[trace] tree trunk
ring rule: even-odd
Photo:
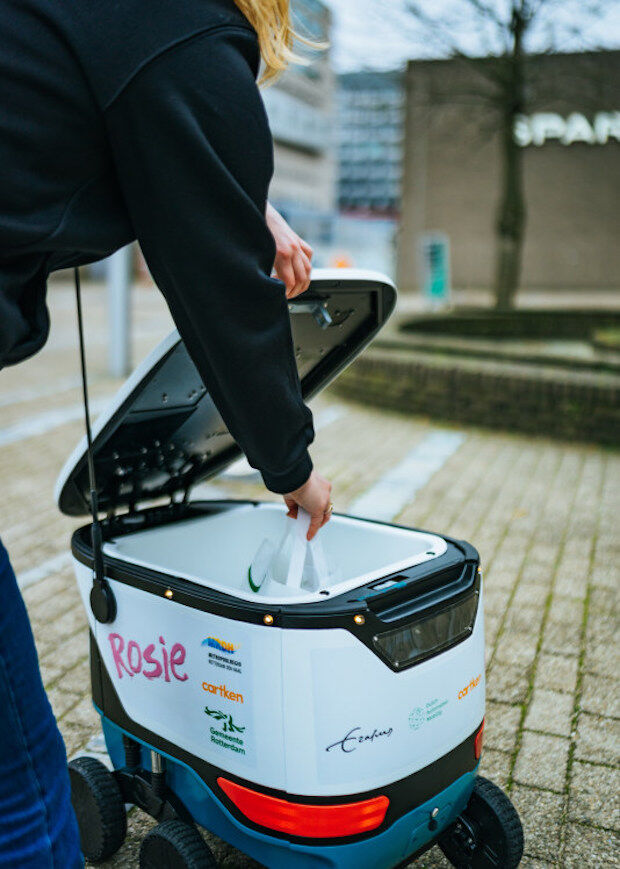
[[[513,307],[515,296],[519,286],[525,221],[525,207],[524,198],[521,148],[514,140],[513,132],[514,116],[513,112],[508,112],[503,123],[501,148],[502,172],[502,191],[497,220],[497,235],[496,268],[494,289],[495,295],[495,307],[499,310],[508,310]]]
[[[502,190],[497,219],[497,244],[495,286],[495,305],[497,310],[510,310],[513,306],[520,278],[525,220],[525,201],[523,185],[523,151],[514,138],[514,126],[516,117],[523,112],[525,103],[523,38],[527,25],[527,12],[523,0],[513,0],[512,15],[510,27],[513,41],[511,53],[506,56],[503,79],[501,142],[501,162]]]

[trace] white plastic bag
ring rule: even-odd
[[[278,545],[267,539],[262,542],[252,562],[249,573],[250,586],[253,591],[274,594],[278,594],[277,586],[283,586],[293,591],[302,588],[307,591],[317,591],[333,582],[335,571],[329,571],[320,535],[316,535],[311,542],[306,539],[311,517],[307,512],[298,507],[297,519],[285,518],[286,528]]]

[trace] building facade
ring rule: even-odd
[[[297,227],[301,223],[320,229],[321,222],[334,211],[336,202],[336,168],[333,129],[333,99],[334,83],[328,51],[308,53],[309,65],[292,65],[276,83],[263,89],[262,93],[273,135],[275,170],[270,192],[271,201]],[[329,42],[331,18],[329,10],[320,0],[292,0],[294,22],[301,33],[321,42]]]
[[[614,289],[620,285],[620,50],[578,55],[544,55],[529,59],[528,110],[516,123],[514,137],[522,149],[526,218],[521,287],[528,289]],[[450,241],[452,284],[458,288],[491,288],[495,264],[495,225],[501,189],[501,153],[498,118],[487,97],[479,70],[458,60],[409,62],[406,77],[406,143],[397,277],[403,290],[421,287],[421,246],[432,233],[442,234]]]
[[[336,95],[338,151],[338,203],[341,211],[396,215],[400,206],[405,101],[402,72],[398,71],[376,72],[365,71],[339,75]]]

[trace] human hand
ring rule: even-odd
[[[313,470],[306,483],[296,490],[283,496],[288,509],[287,515],[293,518],[297,518],[297,510],[300,506],[310,514],[311,520],[307,534],[307,539],[310,540],[315,536],[319,529],[329,521],[332,511],[331,497],[332,484],[317,472]]]
[[[292,299],[305,291],[309,286],[311,274],[311,261],[313,254],[312,248],[294,232],[285,220],[271,204],[267,202],[266,215],[266,221],[276,243],[276,255],[274,265],[274,271],[277,276],[285,285],[287,298]]]

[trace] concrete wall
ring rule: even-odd
[[[480,97],[481,81],[478,73],[458,61],[410,62],[406,78],[407,101],[402,219],[399,247],[399,285],[403,290],[419,288],[418,244],[421,233],[441,230],[450,236],[453,286],[487,288],[492,285],[495,257],[494,223],[500,192],[500,155],[496,118],[487,100]],[[620,144],[620,128],[604,144],[564,143],[551,138],[540,146],[532,144],[524,148],[524,177],[527,213],[522,286],[531,289],[620,288]],[[531,112],[557,112],[564,118],[577,111],[592,121],[598,112],[619,112],[620,51],[583,56],[553,55],[532,60]]]

